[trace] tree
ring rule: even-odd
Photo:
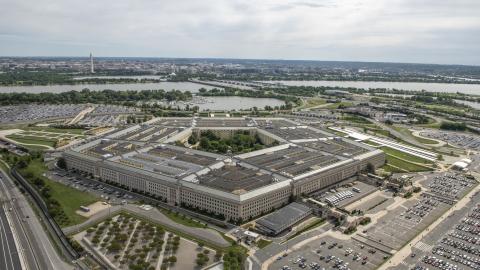
[[[67,165],[65,159],[62,157],[60,157],[57,162],[57,166],[62,169],[67,169]]]

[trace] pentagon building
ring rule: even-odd
[[[109,135],[65,151],[64,155],[68,169],[88,174],[102,181],[116,184],[133,191],[148,194],[173,205],[206,210],[228,219],[245,220],[256,217],[287,204],[293,196],[311,193],[338,183],[355,175],[366,168],[369,162],[377,168],[385,163],[385,155],[382,151],[357,142],[342,138],[319,129],[303,125],[290,120],[278,118],[155,118],[143,124],[132,126]],[[185,141],[193,134],[204,130],[209,130],[219,137],[232,136],[235,131],[242,130],[258,136],[266,148],[252,152],[236,155],[221,155],[174,145],[178,141]]]

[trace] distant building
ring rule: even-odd
[[[398,113],[385,113],[383,117],[383,121],[390,121],[396,123],[401,123],[406,122],[408,121],[408,117],[406,114]]]
[[[93,57],[92,53],[90,53],[90,71],[91,73],[95,73],[94,70],[94,66]]]

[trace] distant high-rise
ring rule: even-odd
[[[90,55],[90,69],[91,73],[94,73],[94,69],[93,56],[91,52]]]

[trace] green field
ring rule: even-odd
[[[85,129],[71,128],[72,129],[68,128],[62,129],[64,128],[45,127],[29,127],[25,128],[22,128],[23,130],[28,131],[41,131],[48,132],[63,133],[79,135],[83,135],[86,130]]]
[[[325,219],[316,219],[306,226],[300,230],[295,233],[296,234],[290,235],[287,239],[287,241],[296,237],[305,232],[313,229],[324,224],[325,223]]]
[[[260,248],[260,249],[264,248],[270,244],[272,243],[272,241],[263,239],[260,239],[257,243],[258,248]]]
[[[161,210],[161,212],[173,221],[180,224],[191,227],[201,228],[205,228],[205,225],[204,225],[185,216],[177,213],[173,213],[166,210]]]
[[[338,109],[339,106],[350,107],[354,104],[350,102],[341,102],[337,103],[332,103],[324,108],[331,109]]]
[[[300,109],[305,108],[309,108],[325,104],[326,102],[326,100],[321,98],[310,98],[306,100],[305,101],[302,105],[298,107]]]
[[[374,142],[369,140],[365,140],[367,141],[362,141],[365,143],[372,146],[380,146],[380,144]]]
[[[366,130],[372,132],[376,135],[382,135],[386,137],[390,137],[390,132],[386,130],[379,128],[378,129],[375,125],[375,128],[367,127],[365,127]]]
[[[32,144],[43,145],[53,147],[55,146],[55,141],[45,139],[37,137],[28,136],[8,135],[6,137],[15,141],[21,144]],[[42,148],[45,149],[49,147],[47,147]],[[30,147],[32,146],[27,146]]]
[[[346,114],[342,119],[342,120],[347,121],[354,123],[365,124],[370,124],[370,121],[369,121],[363,117],[356,115],[350,114]]]
[[[411,136],[412,137],[417,141],[423,144],[437,144],[437,141],[432,140],[425,138],[420,137],[413,135],[413,134],[409,129],[401,127],[395,126],[394,129],[403,134],[407,136]]]
[[[34,159],[29,163],[28,167],[20,170],[24,176],[29,174],[29,173],[35,177],[41,178],[45,181],[45,185],[50,188],[51,197],[57,200],[68,218],[68,221],[58,220],[56,219],[60,226],[64,227],[79,224],[87,219],[75,213],[75,211],[79,209],[80,206],[86,206],[97,201],[97,200],[93,195],[64,185],[53,181],[42,175],[47,170],[42,161],[38,159]]]
[[[381,147],[381,148],[385,153],[402,159],[407,160],[411,162],[417,163],[428,164],[433,164],[433,162],[422,158],[405,153],[398,150],[393,149],[388,147]]]
[[[430,168],[415,164],[399,159],[393,156],[387,154],[386,158],[388,167],[387,166],[387,171],[389,166],[390,169],[399,170],[395,168],[388,165],[392,165],[399,168],[409,172],[414,172],[431,171],[432,169]],[[400,170],[398,171],[400,172],[404,172]]]
[[[387,164],[386,164],[381,168],[387,172],[394,173],[405,173],[406,171],[399,169],[395,167],[391,166]]]

